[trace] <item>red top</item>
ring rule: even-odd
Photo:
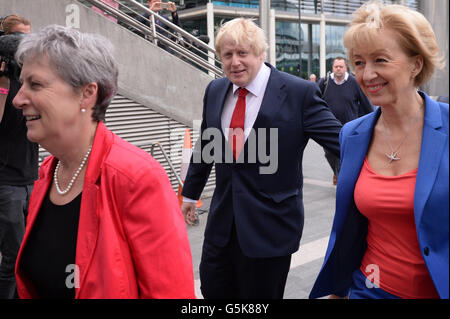
[[[367,248],[361,264],[361,271],[373,282],[379,281],[379,286],[385,291],[402,298],[439,298],[438,294],[427,269],[422,256],[417,236],[414,215],[414,192],[417,173],[417,169],[399,176],[384,176],[377,173],[371,168],[366,158],[355,187],[354,194],[355,203],[359,211],[368,218]],[[379,270],[379,277],[374,269]]]

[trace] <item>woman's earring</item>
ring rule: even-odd
[[[82,107],[81,112],[85,113],[87,111],[85,110],[87,109],[83,108]]]

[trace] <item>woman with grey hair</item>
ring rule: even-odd
[[[99,36],[82,33],[74,29],[52,25],[22,40],[16,55],[17,61],[23,66],[21,76],[22,86],[13,103],[26,116],[29,139],[40,144],[52,154],[43,162],[31,196],[26,231],[16,264],[16,274],[18,293],[21,298],[195,298],[191,254],[186,229],[177,199],[166,174],[160,164],[144,151],[126,142],[107,129],[103,122],[106,109],[117,90],[118,69],[109,41]]]

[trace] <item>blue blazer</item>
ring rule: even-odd
[[[449,142],[448,138],[449,128],[449,105],[433,101],[424,92],[419,92],[425,100],[425,114],[421,150],[414,194],[414,207],[415,223],[419,242],[423,257],[437,291],[441,298],[449,298]],[[352,274],[354,270],[359,269],[366,248],[367,220],[356,208],[354,200],[354,188],[370,143],[376,121],[381,113],[379,109],[372,113],[348,123],[343,127],[340,135],[341,147],[341,169],[338,181],[336,197],[336,211],[329,242],[323,265],[310,294],[310,298],[316,298],[332,294],[339,294],[348,289],[352,282]]]
[[[339,133],[341,126],[320,96],[319,87],[313,83],[280,71],[267,64],[272,69],[260,109],[253,127],[254,136],[248,138],[237,161],[231,163],[224,160],[226,153],[230,154],[230,149],[221,130],[221,116],[227,94],[233,84],[226,78],[218,79],[209,83],[204,96],[203,119],[201,127],[201,136],[195,145],[182,192],[183,196],[194,199],[199,199],[213,165],[215,165],[216,184],[210,207],[205,233],[205,240],[223,248],[229,240],[233,221],[242,251],[249,257],[265,258],[290,255],[298,249],[303,228],[302,173],[302,155],[307,142],[311,138],[338,156],[339,152]],[[278,148],[271,153],[276,153],[277,170],[269,174],[262,174],[260,169],[270,166],[263,157],[259,156],[262,146],[264,154],[269,154],[274,146]],[[210,152],[211,141],[217,148],[213,150],[216,157],[213,162],[203,161],[196,164],[193,160],[198,152]],[[217,135],[213,142],[206,130],[215,128]],[[270,129],[276,129],[278,137],[270,137]],[[250,146],[252,138],[257,142]],[[257,156],[253,159],[251,154],[256,152]]]

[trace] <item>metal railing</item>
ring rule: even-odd
[[[163,48],[168,52],[195,66],[201,70],[216,78],[224,77],[220,62],[216,57],[216,51],[204,42],[160,15],[152,11],[143,5],[133,0],[112,0],[118,5],[118,9],[100,0],[79,0],[83,3],[93,5],[108,15],[116,19],[118,23],[132,31],[142,36],[154,44]],[[147,14],[148,18],[143,15]]]
[[[132,144],[142,149],[150,147],[150,155],[154,157],[154,147],[158,147],[167,162],[172,173],[176,178],[178,183],[182,188],[184,184],[179,175],[176,171],[175,167],[174,167],[172,162],[163,147],[159,142],[147,142],[145,141],[140,143],[138,142],[133,142]]]

